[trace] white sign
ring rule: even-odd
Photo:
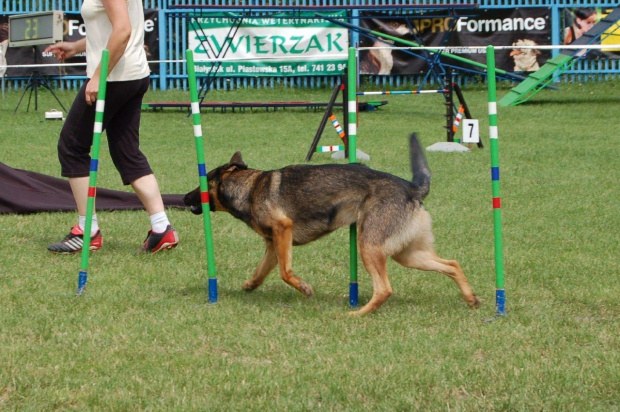
[[[210,17],[199,18],[196,23],[190,24],[188,32],[188,47],[194,51],[196,75],[214,74],[218,76],[270,76],[335,75],[343,73],[347,63],[347,54],[349,43],[347,29],[308,13],[303,13],[299,17],[287,14],[243,19],[242,23],[231,36],[231,28],[236,20],[230,18]],[[217,56],[228,60],[216,65],[212,60]],[[344,16],[342,12],[331,13],[336,18]]]
[[[463,143],[477,143],[480,141],[479,132],[479,123],[478,119],[463,119],[463,127],[462,125],[463,133]]]

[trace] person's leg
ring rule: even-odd
[[[164,206],[157,180],[152,171],[146,157],[139,148],[139,133],[142,99],[148,89],[149,83],[148,78],[141,81],[127,82],[123,85],[115,84],[111,91],[111,97],[120,94],[132,96],[116,113],[107,126],[107,134],[110,152],[113,161],[122,178],[124,184],[130,184],[142,202],[150,217],[152,229],[147,236],[141,250],[148,252],[153,252],[174,247],[178,244],[178,236],[170,224]]]
[[[69,182],[71,190],[77,206],[78,214],[85,217],[87,209],[87,200],[89,184],[89,177],[75,177],[73,178],[69,178]]]
[[[142,202],[149,215],[153,215],[157,213],[164,212],[164,205],[156,177],[152,174],[150,174],[139,178],[131,182],[132,187]]]
[[[141,252],[152,253],[167,249],[171,249],[177,246],[179,241],[178,234],[171,225],[165,211],[163,202],[157,181],[154,175],[150,174],[137,179],[130,183],[145,207],[149,215],[151,223],[151,229],[146,238],[139,251]]]
[[[146,157],[140,149],[140,126],[142,98],[148,89],[149,83],[148,78],[145,79],[127,82],[113,82],[108,84],[106,107],[109,101],[115,102],[115,112],[106,126],[106,132],[111,158],[122,179],[123,185],[128,185],[140,178],[154,174]],[[146,185],[145,190],[153,189],[153,185]]]
[[[61,132],[58,144],[58,156],[61,166],[61,175],[69,178],[69,183],[78,211],[78,224],[74,226],[66,237],[60,242],[48,245],[48,250],[57,253],[75,253],[81,251],[85,224],[90,167],[90,151],[93,135],[93,125],[95,113],[94,106],[87,106],[84,97],[85,83],[78,93],[67,116]],[[98,225],[95,210],[93,210],[91,229],[91,239],[90,250],[98,250],[102,244],[102,238]]]
[[[164,211],[164,206],[156,177],[155,177],[147,159],[140,149],[139,144],[139,133],[142,99],[149,86],[148,78],[142,81],[122,82],[122,85],[111,83],[110,98],[114,99],[117,94],[124,96],[131,95],[132,97],[125,101],[108,124],[106,129],[111,157],[125,185],[130,184],[142,202],[150,216]]]

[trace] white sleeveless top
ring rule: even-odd
[[[147,77],[150,73],[144,48],[144,13],[142,0],[126,0],[132,32],[125,52],[108,77],[108,81],[118,81],[137,80]],[[87,76],[91,78],[100,62],[103,49],[105,49],[112,30],[112,26],[103,6],[102,0],[84,0],[81,10],[86,29],[86,46]]]

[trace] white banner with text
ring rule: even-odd
[[[237,31],[231,30],[235,23],[235,18],[217,17],[202,17],[190,22],[188,30],[188,47],[194,52],[195,70],[198,76],[210,75],[231,77],[238,76],[309,76],[342,74],[347,64],[348,33],[346,29],[309,14],[302,13],[293,15],[279,15],[260,17],[244,18]],[[330,14],[336,18],[342,16],[342,12]]]

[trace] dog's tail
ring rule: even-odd
[[[424,199],[428,194],[430,190],[431,174],[422,148],[418,140],[416,132],[410,135],[410,158],[413,177],[412,182],[415,191],[419,198],[420,199]]]

